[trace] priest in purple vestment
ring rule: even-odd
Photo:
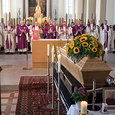
[[[24,23],[24,21],[21,21],[21,25],[18,26],[17,29],[18,43],[18,50],[20,53],[28,51],[27,50],[27,39],[26,39],[29,34],[29,29],[28,28]]]
[[[111,36],[111,30],[107,24],[107,20],[104,21],[104,26],[103,24],[100,28],[100,42],[102,43],[103,47],[103,49],[108,48],[108,50],[110,50],[110,46]]]
[[[13,26],[11,26],[11,21],[8,21],[7,26],[4,27],[4,36],[5,40],[4,41],[4,45],[5,53],[14,53],[15,51],[15,42],[14,38],[15,34],[15,31]]]
[[[77,23],[78,24],[74,26],[72,31],[73,33],[74,38],[77,36],[81,35],[85,33],[85,30],[83,26],[81,25],[80,24],[80,20],[78,20]]]
[[[63,21],[63,25],[60,26],[58,30],[59,38],[62,39],[67,39],[70,32],[69,33],[69,28],[66,24],[66,21]]]
[[[52,20],[49,20],[49,24],[45,27],[44,32],[44,39],[56,39],[57,35],[56,29],[54,25],[52,24]]]

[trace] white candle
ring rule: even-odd
[[[58,72],[61,72],[61,55],[59,53],[58,58]]]
[[[81,104],[81,113],[85,114],[86,112],[87,114],[87,102],[86,101],[82,101]]]
[[[47,44],[47,56],[49,56],[49,44]]]
[[[54,45],[52,48],[52,62],[54,62]]]
[[[105,63],[107,60],[107,50],[109,49],[105,48]]]

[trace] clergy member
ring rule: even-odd
[[[103,47],[103,49],[108,48],[109,51],[110,49],[110,41],[111,35],[111,31],[108,25],[107,24],[107,20],[105,20],[104,23],[105,24],[101,26],[100,31],[100,42],[102,43]]]
[[[31,36],[30,35],[32,34],[30,34],[32,27],[30,24],[30,21],[28,20],[26,20],[26,26],[27,26],[29,30],[28,43],[28,48],[29,52],[31,49],[30,44],[31,40]]]
[[[81,35],[85,33],[85,30],[83,26],[81,25],[80,24],[80,20],[78,20],[77,23],[77,25],[75,25],[72,31],[73,33],[74,38],[77,36]]]
[[[56,39],[57,35],[56,29],[54,25],[52,24],[52,20],[49,20],[49,24],[45,27],[44,32],[44,39]]]
[[[70,32],[69,33],[69,28],[66,24],[66,21],[63,21],[63,25],[60,26],[58,30],[59,38],[62,39],[67,39]]]
[[[15,51],[15,42],[14,38],[15,34],[15,30],[14,27],[11,26],[11,21],[8,21],[7,26],[4,27],[4,38],[5,36],[4,45],[5,53],[14,53]]]
[[[69,28],[70,35],[70,39],[73,39],[73,31],[72,33],[73,28],[75,25],[75,23],[73,22],[71,22],[71,26]]]
[[[93,36],[98,39],[99,39],[98,29],[96,25],[96,23],[95,25],[92,18],[90,21],[90,23],[88,23],[86,29],[86,33]]]
[[[111,49],[113,52],[114,54],[115,52],[115,24],[112,29],[112,36],[111,45]]]
[[[0,51],[3,49],[1,49],[3,46],[3,29],[4,27],[2,23],[0,21]]]
[[[38,31],[38,34],[37,39],[39,37],[40,39],[40,35],[42,32],[42,28],[39,26],[37,21],[36,20],[34,27],[33,25],[30,33],[31,37],[32,35],[31,40],[31,53],[32,51],[32,43],[34,30]]]
[[[17,29],[18,43],[18,50],[20,53],[21,55],[23,51],[25,54],[27,50],[27,39],[26,39],[29,34],[29,29],[28,28],[24,23],[24,21],[21,21],[21,25],[18,26]]]

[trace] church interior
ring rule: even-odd
[[[115,115],[115,0],[0,0],[0,94],[0,114],[3,115],[101,115],[106,114],[111,115]]]

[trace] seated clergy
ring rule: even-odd
[[[1,52],[1,48],[3,47],[3,29],[4,27],[2,23],[0,21],[0,50]]]
[[[44,32],[44,39],[56,39],[57,35],[56,29],[54,25],[52,24],[52,20],[49,20],[49,24],[45,27]]]
[[[42,28],[39,26],[37,21],[36,20],[34,27],[33,25],[30,31],[31,41],[31,53],[32,51],[32,43],[34,30],[38,32],[38,34],[37,38],[40,38],[40,34],[42,33]]]
[[[103,49],[108,48],[109,51],[110,49],[110,41],[111,35],[111,31],[108,25],[107,24],[107,20],[105,20],[104,23],[105,24],[100,27],[100,42],[102,43],[103,47]]]
[[[85,30],[83,26],[81,25],[80,24],[80,20],[78,20],[77,23],[78,24],[74,26],[72,31],[73,33],[74,38],[77,36],[81,35],[85,33]]]
[[[59,38],[62,39],[67,39],[69,34],[69,30],[68,26],[67,26],[65,21],[63,21],[63,25],[60,26],[58,30]]]
[[[9,21],[8,20],[7,26],[4,27],[4,35],[5,39],[4,40],[4,45],[5,53],[14,53],[15,51],[15,44],[16,46],[14,38],[15,34],[15,30],[14,27],[11,26],[11,22]]]
[[[93,23],[93,18],[92,20],[91,18],[90,23],[87,24],[86,31],[87,34],[92,35],[96,38],[99,39],[98,29],[96,25],[96,24]]]
[[[115,52],[115,24],[112,29],[112,36],[111,45],[111,49],[113,52],[114,54]]]

